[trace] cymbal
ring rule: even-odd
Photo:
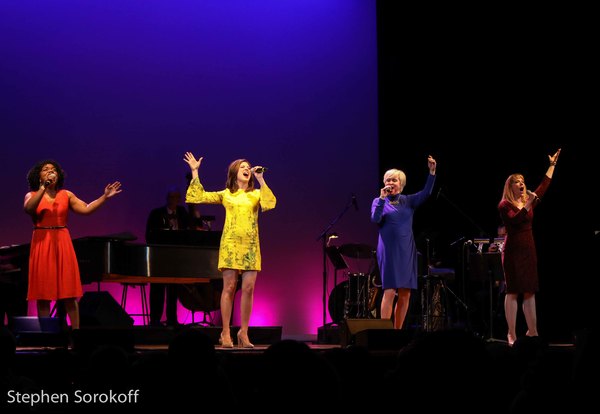
[[[339,247],[338,250],[341,255],[353,258],[364,259],[369,259],[374,256],[375,250],[372,246],[364,244],[344,244]]]

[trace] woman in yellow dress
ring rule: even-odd
[[[220,303],[223,325],[220,340],[222,347],[233,347],[230,331],[230,322],[238,275],[242,276],[241,313],[241,325],[237,335],[238,347],[254,348],[248,337],[248,329],[253,303],[253,295],[257,274],[261,269],[261,260],[258,227],[258,216],[259,204],[263,212],[274,208],[277,200],[263,178],[264,169],[258,166],[252,167],[246,159],[235,160],[229,166],[225,190],[213,192],[205,191],[197,173],[204,157],[197,158],[189,151],[184,155],[184,161],[190,166],[192,177],[186,196],[186,203],[199,204],[222,204],[226,211],[224,227],[220,244],[218,268],[223,274],[223,289]],[[260,185],[260,189],[254,189],[255,178]]]

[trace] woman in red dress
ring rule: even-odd
[[[532,229],[533,209],[545,193],[550,183],[561,150],[559,149],[553,156],[548,155],[550,164],[546,173],[540,184],[533,193],[527,189],[523,175],[519,174],[513,174],[508,177],[505,183],[502,198],[498,206],[499,212],[506,229],[506,235],[502,257],[506,285],[505,312],[508,328],[507,342],[511,347],[516,339],[516,321],[518,306],[517,300],[520,293],[524,296],[522,306],[528,330],[526,336],[538,336],[535,298],[535,294],[538,290],[537,255]]]
[[[77,300],[82,294],[82,290],[78,265],[70,234],[67,227],[67,217],[69,209],[77,213],[85,215],[90,214],[99,208],[108,199],[121,192],[121,185],[118,181],[107,185],[102,196],[88,204],[78,198],[71,192],[62,188],[64,181],[64,172],[56,161],[44,160],[32,167],[27,176],[30,190],[25,196],[23,209],[32,217],[34,228],[30,249],[28,299],[37,301],[38,317],[49,317],[51,300],[62,301],[70,320],[72,329],[79,329],[79,313]]]

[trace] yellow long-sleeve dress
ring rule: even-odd
[[[266,184],[257,189],[247,192],[241,189],[233,193],[228,189],[214,192],[206,192],[198,178],[194,178],[187,189],[186,198],[186,203],[201,204],[222,204],[226,211],[224,224],[219,253],[218,270],[229,269],[236,269],[242,271],[254,270],[261,271],[261,261],[258,220],[258,206],[264,212],[274,208],[276,204],[276,198],[271,190]]]

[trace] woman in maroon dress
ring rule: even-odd
[[[538,336],[536,315],[535,294],[538,289],[537,259],[535,244],[532,231],[533,209],[545,193],[550,183],[561,150],[559,149],[553,156],[548,155],[550,164],[546,173],[540,184],[533,193],[527,189],[523,175],[519,174],[513,174],[508,177],[505,183],[502,198],[498,206],[499,212],[506,229],[506,236],[502,258],[506,285],[505,312],[508,328],[508,344],[512,346],[516,338],[516,321],[518,306],[517,300],[520,293],[524,296],[522,306],[528,330],[526,336]]]
[[[47,317],[50,313],[50,304],[52,300],[63,301],[73,329],[79,328],[79,315],[77,299],[82,293],[78,264],[67,224],[67,215],[69,210],[86,215],[92,213],[108,199],[121,192],[121,185],[118,181],[106,186],[102,195],[97,199],[88,204],[78,198],[71,192],[62,188],[64,181],[64,173],[59,164],[52,160],[45,160],[35,165],[28,173],[28,182],[31,191],[25,195],[24,206],[25,212],[32,217],[34,229],[30,247],[28,300],[37,300],[38,317]]]

